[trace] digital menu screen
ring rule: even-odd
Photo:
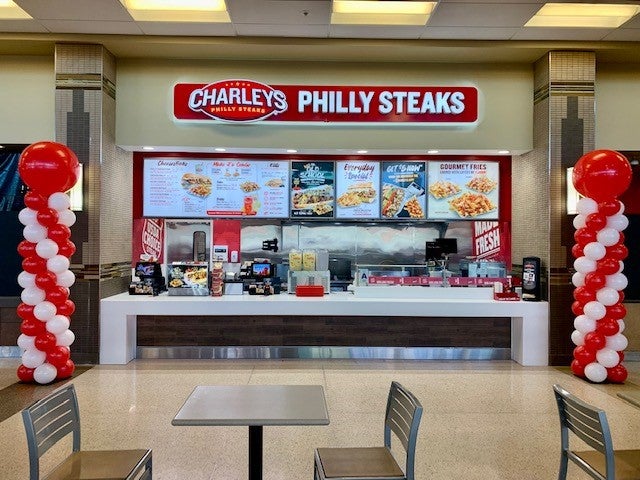
[[[369,219],[378,217],[380,209],[380,163],[363,161],[337,161],[336,166],[336,218],[355,219],[364,218]]]
[[[426,197],[425,193],[426,175],[424,162],[382,162],[382,196],[380,202],[380,217],[384,219],[392,219],[396,218],[407,219],[426,219]]]
[[[300,218],[334,218],[334,204],[335,196],[334,187],[335,163],[328,161],[293,161],[291,165],[291,217]]]

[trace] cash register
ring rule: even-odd
[[[141,261],[136,263],[134,271],[134,276],[138,278],[138,281],[132,281],[129,288],[129,293],[133,295],[157,295],[162,292],[167,290],[166,281],[162,273],[160,264],[156,262],[149,262]]]

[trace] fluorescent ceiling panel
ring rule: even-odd
[[[575,4],[547,3],[526,23],[524,27],[541,27],[606,28],[616,28],[626,22],[640,11],[640,6],[635,5],[609,4],[587,4],[583,3]]]
[[[202,23],[209,22],[230,22],[230,18],[224,0],[183,0],[179,1],[171,0],[120,0],[127,9],[133,18],[137,21],[176,22],[198,22]]]
[[[12,20],[16,19],[20,20],[27,19],[32,19],[32,17],[16,4],[11,0],[0,0],[0,19],[8,19]]]
[[[331,24],[372,25],[425,25],[437,2],[410,1],[366,0],[333,0]]]

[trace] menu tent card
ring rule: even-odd
[[[326,217],[330,218],[334,217],[334,162],[322,161],[293,161],[291,165],[291,217],[303,218]]]
[[[338,161],[336,165],[336,218],[366,219],[377,218],[379,214],[380,202],[380,162],[355,161]]]
[[[426,211],[426,200],[425,189],[426,175],[424,162],[382,162],[382,197],[380,203],[380,216],[384,219],[402,218],[407,219],[424,219]]]

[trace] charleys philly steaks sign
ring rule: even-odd
[[[208,84],[179,83],[174,86],[174,115],[177,121],[213,121],[235,123],[260,122],[294,122],[317,123],[337,122],[356,123],[378,123],[383,122],[425,124],[474,124],[478,119],[478,91],[475,87],[463,86],[361,86],[269,85],[246,79],[228,79]]]

